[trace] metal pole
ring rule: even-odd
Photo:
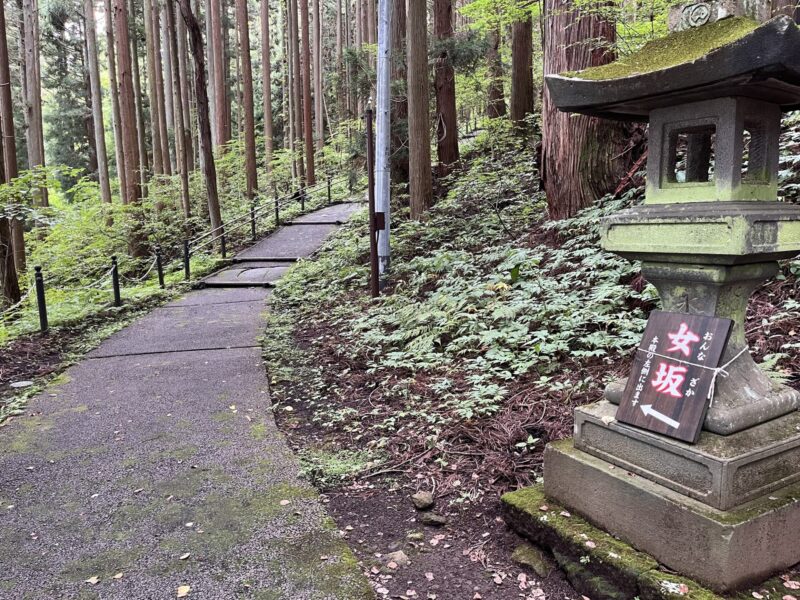
[[[112,265],[111,271],[112,279],[112,283],[114,303],[115,306],[121,306],[121,301],[120,286],[118,268],[117,257],[112,255],[111,259]]]
[[[189,240],[184,240],[184,247],[183,251],[184,267],[185,280],[189,281],[190,277],[190,255]]]
[[[163,267],[163,263],[161,247],[157,245],[156,250],[156,265],[159,285],[161,289],[165,288],[164,276]]]
[[[331,182],[332,179],[330,175],[328,175],[327,180],[327,198],[329,206],[332,202],[332,199]]]
[[[45,333],[49,329],[44,283],[41,266],[35,266],[35,284],[37,303],[39,316],[40,328],[41,332]]]
[[[280,224],[279,203],[279,201],[277,197],[276,196],[274,207],[275,224],[277,228]]]
[[[221,250],[221,255],[223,259],[226,258],[227,251],[226,242],[226,237],[224,233],[220,236]]]
[[[378,254],[378,265],[381,288],[385,285],[387,272],[390,266],[390,178],[391,92],[392,44],[392,0],[380,0],[378,10],[377,86],[376,91],[376,135],[375,178],[376,212],[382,213],[382,225],[377,234]]]
[[[305,212],[305,201],[306,195],[305,186],[302,186],[300,189],[301,212]]]
[[[370,254],[370,293],[373,298],[379,296],[379,276],[377,235],[377,228],[375,198],[374,148],[373,143],[373,110],[368,108],[365,115],[366,125],[366,137],[367,159],[369,216]]]
[[[251,236],[253,241],[256,241],[257,234],[256,231],[256,224],[255,205],[254,201],[251,205],[250,213],[251,229]]]

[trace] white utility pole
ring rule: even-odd
[[[390,167],[389,163],[391,128],[390,112],[391,106],[391,73],[392,47],[391,32],[392,0],[379,0],[377,70],[376,131],[376,155],[375,160],[376,190],[376,212],[383,213],[385,226],[378,233],[378,251],[381,288],[385,281],[385,275],[390,265]]]

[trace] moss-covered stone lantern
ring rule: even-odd
[[[649,149],[645,203],[608,218],[602,225],[602,247],[641,263],[644,276],[658,288],[663,310],[730,318],[735,322],[722,362],[732,361],[726,377],[720,377],[697,444],[689,444],[619,423],[614,418],[624,383],[609,385],[605,400],[575,410],[575,439],[548,445],[545,456],[544,493],[554,501],[571,508],[601,528],[655,557],[658,561],[717,590],[729,590],[757,581],[800,560],[800,393],[770,381],[745,350],[744,313],[751,293],[778,270],[777,261],[800,254],[800,207],[777,201],[778,139],[782,112],[800,107],[800,29],[787,17],[770,18],[770,4],[750,0],[696,3],[676,8],[670,20],[673,31],[635,54],[608,65],[546,78],[553,100],[561,110],[622,120],[649,121]]]

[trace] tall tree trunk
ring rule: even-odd
[[[117,175],[119,182],[121,203],[128,204],[126,171],[124,159],[122,132],[120,112],[116,54],[113,35],[114,27],[111,0],[105,0],[104,5],[105,10],[106,40],[109,68],[109,83],[112,106],[112,121],[115,145],[115,156]]]
[[[245,159],[246,181],[245,194],[249,202],[253,200],[257,185],[256,147],[255,138],[254,95],[252,76],[252,68],[250,54],[249,22],[247,6],[247,0],[236,0],[237,23],[239,32],[239,51],[241,58],[243,125]]]
[[[411,218],[420,220],[432,203],[432,184],[429,124],[429,95],[427,49],[427,7],[426,0],[407,0],[407,62],[409,153],[409,185]]]
[[[406,4],[404,0],[393,2],[392,29],[392,75],[394,95],[392,99],[391,117],[392,131],[390,163],[391,167],[391,180],[396,184],[409,183],[408,134],[408,105],[406,79]]]
[[[153,173],[157,175],[165,173],[164,164],[164,158],[162,154],[160,106],[158,99],[156,67],[153,15],[153,0],[144,0],[144,17],[146,41],[146,54],[147,80],[149,92],[151,139],[153,161],[152,159]]]
[[[487,52],[487,60],[490,80],[488,86],[487,113],[489,118],[500,118],[506,116],[506,106],[502,81],[503,73],[502,61],[500,53],[500,33],[499,28],[489,34],[489,44]]]
[[[161,149],[163,173],[171,176],[171,157],[167,124],[165,93],[165,85],[162,56],[161,42],[160,9],[159,0],[152,0],[152,26],[153,34],[156,93],[156,101],[158,105],[159,133]]]
[[[624,150],[627,141],[626,126],[620,123],[589,117],[558,112],[545,88],[543,103],[543,137],[542,154],[543,176],[550,217],[554,219],[569,218],[613,189],[628,167],[629,159]],[[572,71],[603,64],[613,60],[613,56],[597,44],[598,39],[613,42],[615,38],[615,24],[594,15],[583,15],[576,11],[568,0],[545,0],[544,74]]]
[[[94,5],[94,0],[84,0],[84,10],[86,25],[86,42],[91,94],[95,145],[98,163],[98,174],[102,201],[109,203],[112,202],[105,139],[105,132],[102,105],[102,95],[98,59]]]
[[[212,140],[215,148],[219,144],[217,137],[217,123],[216,92],[217,84],[215,76],[214,63],[215,52],[214,47],[214,38],[212,24],[213,0],[205,0],[205,13],[206,51],[206,60],[208,74],[209,104],[209,112],[212,124]]]
[[[146,195],[147,190],[146,186],[149,168],[144,111],[141,86],[138,52],[139,43],[138,34],[131,36],[131,50],[133,73],[134,97],[137,119],[137,134],[140,162],[140,183],[143,195]],[[136,4],[135,0],[129,0],[129,17],[134,26],[134,32],[138,32],[136,25]]]
[[[93,174],[97,173],[97,179],[99,183],[99,171],[98,156],[95,135],[91,81],[89,69],[88,46],[88,40],[85,31],[82,27],[83,51],[81,55],[81,69],[83,73],[84,93],[85,108],[84,115],[84,120],[85,134],[88,145],[87,172]]]
[[[512,121],[518,124],[522,123],[526,116],[534,112],[534,97],[533,64],[532,60],[533,52],[533,20],[531,15],[527,13],[526,18],[514,23],[512,27],[512,85],[510,107],[510,116]]]
[[[126,196],[131,204],[139,202],[141,195],[141,189],[139,173],[140,165],[138,146],[137,124],[133,88],[132,65],[130,53],[130,45],[127,8],[126,0],[113,0],[114,20],[114,30],[119,70],[119,99],[123,149],[126,172],[127,191]],[[144,255],[143,238],[140,225],[136,225],[129,241],[130,254],[137,257]]]
[[[295,152],[300,155],[297,161],[297,175],[302,182],[306,180],[305,160],[302,146],[303,136],[303,115],[301,99],[303,77],[301,67],[299,33],[299,25],[298,2],[303,2],[307,0],[290,0],[291,14],[291,21],[290,30],[292,49],[292,65],[293,99]]]
[[[316,148],[321,151],[324,145],[324,123],[323,92],[322,65],[322,44],[321,23],[320,0],[313,0],[313,48],[314,102],[315,124]]]
[[[189,172],[188,157],[185,146],[186,138],[184,127],[184,120],[180,71],[177,58],[178,47],[177,40],[177,30],[173,0],[167,0],[165,7],[165,16],[166,34],[165,41],[168,45],[168,49],[173,58],[170,62],[171,70],[172,87],[174,96],[173,103],[174,108],[173,123],[176,151],[176,166],[180,176],[181,184],[181,203],[185,218],[188,219],[191,215],[191,209],[189,189]]]
[[[272,77],[271,60],[270,22],[269,0],[261,0],[260,5],[261,11],[260,16],[261,22],[262,70],[264,128],[265,158],[266,171],[271,172],[271,163],[274,149],[273,142],[274,137],[272,107],[272,92],[271,81]]]
[[[4,4],[0,2],[0,134],[2,138],[3,168],[5,181],[10,181],[18,176],[12,93],[11,87],[10,64],[6,32],[6,25]],[[18,272],[24,271],[26,267],[26,254],[23,222],[18,219],[12,219],[10,224],[12,241],[12,248],[15,267]]]
[[[41,82],[39,49],[40,47],[38,15],[39,8],[37,0],[22,0],[24,27],[25,77],[27,94],[25,110],[27,127],[27,138],[28,166],[31,168],[45,165],[42,112]],[[38,194],[38,203],[43,206],[48,206],[47,188],[42,188]]]
[[[309,15],[308,0],[299,0],[301,12],[302,56],[303,115],[306,167],[306,183],[310,186],[315,185],[314,150],[312,115],[311,80],[311,59],[309,29]]]
[[[214,74],[214,94],[216,143],[220,146],[226,144],[230,141],[229,133],[230,129],[229,118],[227,110],[227,96],[226,92],[227,84],[224,65],[224,50],[221,17],[221,0],[210,0],[209,5],[211,23],[213,68]]]
[[[173,0],[165,0],[162,10],[161,26],[162,40],[162,53],[161,51],[164,78],[165,117],[169,140],[169,132],[172,132],[173,143],[175,144],[175,152],[177,152],[177,143],[174,139],[177,134],[174,128],[175,116],[173,80],[172,74],[173,70],[174,54],[171,48],[170,36],[174,36],[174,32],[168,31],[168,16],[166,10],[166,4]],[[177,164],[177,158],[172,162],[172,157],[176,153],[171,153],[171,166],[173,167]],[[172,170],[177,173],[175,168]]]
[[[197,110],[199,130],[199,139],[202,157],[201,161],[206,183],[206,192],[212,231],[222,227],[222,222],[218,194],[216,173],[211,135],[211,125],[209,117],[209,104],[207,90],[202,36],[200,26],[191,9],[190,0],[179,0],[183,18],[187,28],[195,66],[195,93],[197,101]],[[223,233],[220,228],[216,235]]]
[[[286,70],[285,77],[287,120],[288,125],[287,130],[287,146],[292,156],[292,179],[299,179],[298,159],[295,146],[295,142],[297,137],[295,126],[295,104],[294,57],[292,39],[293,16],[292,7],[292,0],[287,0],[286,18],[284,28],[284,39],[286,51]]]
[[[452,0],[434,0],[434,34],[439,41],[442,49],[436,59],[434,84],[435,88],[437,112],[436,118],[437,132],[437,151],[439,163],[439,174],[443,176],[451,172],[453,166],[459,159],[457,113],[456,115],[455,74],[451,59],[446,49],[447,40],[451,39],[453,35],[452,16]]]
[[[21,300],[21,295],[14,257],[13,236],[11,220],[0,216],[0,307],[13,305]],[[0,163],[4,163],[5,144],[0,144]],[[0,169],[0,184],[6,184],[5,169]],[[3,30],[3,38],[6,30]]]
[[[194,171],[194,147],[192,133],[191,106],[190,93],[188,81],[188,75],[189,69],[187,57],[186,34],[186,27],[183,19],[176,19],[177,51],[177,58],[179,77],[179,82],[181,109],[183,120],[182,126],[184,134],[184,152],[186,157],[188,173]]]

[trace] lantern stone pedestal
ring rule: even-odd
[[[705,44],[705,51],[684,62],[659,57],[648,71],[648,56],[627,57],[624,64],[546,78],[554,103],[563,110],[612,118],[651,121],[645,204],[613,215],[602,224],[602,244],[605,249],[642,263],[643,276],[657,287],[665,311],[730,318],[735,323],[722,360],[728,377],[720,377],[697,444],[689,444],[616,422],[615,413],[626,382],[611,383],[602,402],[575,409],[575,439],[549,444],[544,455],[544,495],[667,566],[718,591],[734,590],[800,562],[800,412],[800,392],[772,382],[745,351],[745,312],[751,292],[778,272],[777,261],[800,254],[800,207],[777,202],[778,140],[781,111],[800,107],[800,29],[785,16],[760,24],[751,18],[770,14],[763,2],[726,2],[683,6],[679,30],[639,51],[645,55],[667,48],[682,48],[690,43]],[[509,522],[524,534],[532,531],[530,520],[545,516],[519,509],[522,491],[503,497]],[[707,37],[692,29],[696,15],[729,17],[699,25]]]

